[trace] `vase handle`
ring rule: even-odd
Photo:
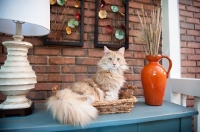
[[[161,58],[166,58],[168,60],[169,64],[167,74],[167,78],[168,78],[170,71],[172,67],[172,62],[170,58],[168,56],[162,55]]]

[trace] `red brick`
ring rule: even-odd
[[[137,2],[129,1],[129,8],[135,8],[142,9],[142,5],[144,4]]]
[[[60,73],[60,66],[33,66],[33,70],[37,73]]]
[[[195,36],[199,35],[199,31],[193,30],[187,30],[187,34],[190,35],[194,35]]]
[[[85,19],[84,23],[90,25],[95,25],[95,19],[93,18],[86,18],[88,19],[84,18]]]
[[[61,82],[62,80],[62,75],[60,74],[49,74],[49,82]]]
[[[138,17],[139,16],[129,16],[129,21],[132,22],[138,22],[139,24],[140,21]]]
[[[196,30],[200,30],[200,25],[195,24],[195,28]]]
[[[180,23],[181,22],[185,22],[186,21],[186,17],[182,16],[179,16]]]
[[[139,74],[125,74],[125,80],[130,81],[137,80],[141,80],[141,75]]]
[[[98,23],[99,27],[106,27],[108,25],[113,25],[114,20],[112,19],[99,19],[99,25]]]
[[[56,85],[57,85],[59,89],[60,85],[59,83],[51,83],[47,82],[49,83],[37,83],[34,89],[35,90],[52,90],[52,88]]]
[[[185,48],[181,48],[181,53],[192,54],[194,54],[194,49]]]
[[[197,65],[199,68],[200,64],[200,61],[197,61]]]
[[[181,74],[181,77],[184,78],[195,78],[195,74]]]
[[[200,37],[195,37],[195,41],[197,42],[200,42]]]
[[[192,2],[189,0],[179,0],[180,5],[181,4],[188,5],[192,5]]]
[[[72,31],[72,34],[68,35],[66,35],[62,38],[65,40],[69,40],[73,41],[74,40],[78,40],[79,42],[80,38],[80,34],[78,33],[73,32],[75,33],[73,33]]]
[[[187,73],[187,67],[181,67],[181,73],[183,74]]]
[[[191,23],[199,24],[199,19],[191,18],[186,18],[186,22]]]
[[[4,94],[0,92],[0,101],[2,101],[6,100],[7,96],[6,98],[6,94],[5,96]]]
[[[198,18],[196,19],[200,18],[200,14],[198,13],[194,13],[194,18]]]
[[[200,55],[188,55],[188,60],[200,60]]]
[[[179,4],[179,10],[185,10],[186,8],[186,6],[181,4]]]
[[[82,75],[76,75],[75,78],[75,82],[81,81],[87,78],[88,78],[88,76],[84,74]]]
[[[134,71],[135,74],[141,74],[142,68],[143,70],[144,64],[143,67],[134,67],[133,71]]]
[[[196,61],[181,61],[181,66],[196,66]]]
[[[76,64],[87,65],[97,65],[97,64],[99,60],[100,59],[94,58],[77,58],[76,60]]]
[[[194,36],[182,35],[181,36],[181,41],[195,41],[195,40]]]
[[[85,49],[77,48],[66,48],[62,50],[62,55],[73,56],[86,56],[86,52],[87,53]]]
[[[191,6],[186,6],[187,11],[198,12],[200,12],[199,8],[198,8]]]
[[[103,57],[104,54],[103,49],[98,50],[100,49],[88,49],[88,57]]]
[[[195,49],[195,54],[199,54],[198,55],[200,54],[200,49]]]
[[[47,97],[47,93],[44,91],[32,91],[34,90],[30,91],[27,95],[27,99],[28,98],[32,100],[45,100]]]
[[[144,66],[144,59],[126,59],[126,61],[129,67],[130,66]]]
[[[95,16],[95,11],[93,10],[84,10],[84,17],[90,17],[94,18]]]
[[[85,66],[80,66],[74,65],[76,66],[63,66],[62,68],[62,72],[65,73],[86,73],[87,71],[87,67]]]
[[[200,2],[194,1],[193,2],[193,6],[198,7],[200,7]]]
[[[186,11],[180,10],[180,12],[179,12],[181,16],[192,17],[193,17],[193,12]]]
[[[146,3],[151,4],[152,2],[152,0],[134,0],[142,3]]]
[[[181,22],[180,23],[180,27],[183,28],[190,29],[194,29],[194,24],[187,23]]]
[[[131,51],[125,51],[124,56],[126,58],[132,58],[133,56],[133,52]]]
[[[75,80],[75,75],[69,74],[67,75],[62,75],[62,82],[74,82]]]
[[[188,44],[188,48],[200,48],[200,43],[194,42],[188,42],[187,46]]]
[[[193,107],[194,105],[194,100],[186,100],[186,106],[189,107]]]
[[[47,57],[37,56],[28,56],[28,61],[29,59],[30,64],[47,64]]]
[[[129,50],[136,51],[144,51],[144,48],[143,47],[145,46],[141,45],[130,44],[129,46]]]
[[[48,74],[37,74],[37,82],[47,82],[48,80]]]
[[[198,67],[188,67],[188,72],[191,73],[195,73],[200,72],[200,68]]]
[[[143,89],[136,89],[134,92],[134,96],[143,96],[144,94],[143,93]],[[134,86],[136,86],[135,84]]]
[[[180,34],[186,35],[186,29],[182,29],[181,27],[180,32]],[[192,31],[193,31],[193,30],[192,29]]]
[[[181,41],[180,43],[182,48],[187,47],[186,42]],[[188,43],[190,43],[189,41]],[[192,43],[193,43],[193,42],[192,41]]]
[[[60,50],[59,49],[51,48],[35,48],[34,50],[34,54],[37,55],[60,55]]]
[[[133,40],[134,44],[145,44],[146,46],[146,42],[142,41],[137,37],[134,37]]]
[[[138,37],[142,32],[141,30],[129,30],[129,35],[132,36]]]
[[[110,42],[111,40],[111,36],[109,35],[103,35],[99,34],[98,37],[99,42]]]
[[[0,45],[0,54],[3,54],[3,47],[4,46]]]
[[[0,63],[4,63],[7,57],[6,55],[0,55]]]
[[[84,32],[89,33],[94,32],[94,26],[86,25],[84,25]]]
[[[84,42],[84,44],[83,48],[90,48],[88,49],[93,48],[94,48],[94,41],[86,41],[88,42]]]
[[[138,53],[133,53],[133,57],[135,58],[139,58],[142,59],[146,57],[144,56],[146,56],[144,52],[136,52]]]
[[[50,57],[49,60],[49,64],[52,65],[62,65],[71,64],[75,64],[75,58],[63,57]]]
[[[84,8],[90,10],[92,9],[93,11],[95,8],[95,4],[93,0],[93,2],[89,2],[85,1],[84,4]]]
[[[133,44],[133,37],[129,37],[129,44]]]

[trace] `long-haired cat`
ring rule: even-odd
[[[113,51],[109,50],[105,45],[104,47],[104,55],[98,63],[98,67],[97,71],[91,78],[78,82],[76,82],[69,87],[63,90],[58,91],[55,96],[50,97],[47,102],[47,109],[51,111],[53,118],[64,124],[79,125],[84,126],[94,119],[98,116],[98,110],[92,106],[92,102],[96,101],[113,100],[118,100],[118,92],[125,82],[124,73],[128,68],[127,64],[124,58],[124,46],[117,51]]]

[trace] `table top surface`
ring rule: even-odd
[[[196,110],[189,108],[184,107],[176,104],[170,103],[172,102],[163,101],[163,102],[162,106],[151,106],[147,105],[143,102],[137,102],[133,108],[132,109],[130,113],[110,114],[99,115],[99,117],[84,128],[89,128],[102,127],[119,125],[130,124],[146,122],[171,119],[185,117],[196,115],[199,113]],[[48,127],[48,130],[56,131],[67,130],[73,130],[82,129],[79,126],[75,127],[69,125],[65,125],[61,124],[52,118],[51,114],[47,111],[46,110],[43,103],[35,103],[35,108],[32,115],[21,117],[19,116],[0,118],[0,131],[12,130],[21,131],[37,131],[41,130],[45,131]]]

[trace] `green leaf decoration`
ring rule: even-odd
[[[125,34],[124,32],[120,30],[116,30],[115,36],[118,40],[122,40],[124,38]]]
[[[65,0],[57,0],[57,4],[61,6],[64,6],[65,4]]]
[[[114,12],[118,12],[118,7],[116,6],[111,6],[111,10]]]
[[[73,18],[72,18],[68,21],[68,25],[70,28],[74,28],[74,27],[79,25],[79,22]]]
[[[79,23],[76,19],[76,21],[74,21],[74,25],[77,26],[79,25]]]

